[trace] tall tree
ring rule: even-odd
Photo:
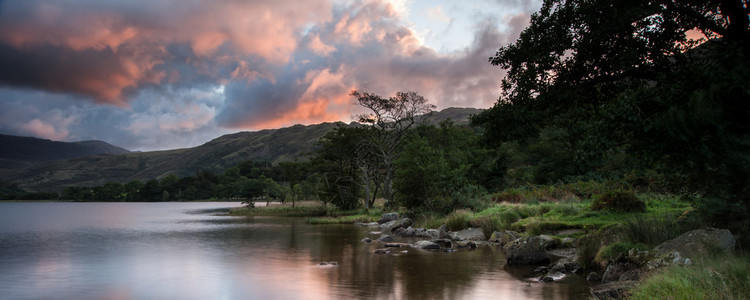
[[[750,75],[750,8],[747,0],[649,0],[621,1],[545,0],[540,11],[533,15],[530,24],[515,43],[503,47],[489,60],[493,64],[509,70],[502,82],[503,94],[494,107],[473,119],[474,123],[484,127],[487,141],[501,142],[535,138],[547,128],[561,129],[573,162],[578,166],[595,161],[615,149],[638,158],[640,163],[648,167],[659,167],[684,174],[690,181],[688,185],[709,198],[721,199],[724,205],[703,207],[724,207],[723,214],[739,212],[746,216],[750,202],[750,111],[750,91],[746,82]],[[694,39],[690,37],[703,33],[704,39]]]
[[[359,122],[370,125],[372,134],[365,148],[381,160],[383,169],[382,184],[382,193],[387,203],[392,203],[394,194],[393,185],[393,179],[395,172],[395,161],[398,157],[399,149],[408,130],[417,123],[417,116],[430,112],[435,106],[428,103],[428,100],[414,92],[397,92],[395,97],[384,98],[375,94],[365,92],[361,93],[355,90],[350,95],[356,97],[356,104],[368,109],[368,113],[356,116]]]

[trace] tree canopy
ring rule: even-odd
[[[750,88],[746,82],[750,75],[750,9],[747,1],[737,0],[714,1],[673,0],[645,1],[616,1],[546,0],[516,42],[500,48],[489,62],[508,70],[502,81],[503,94],[494,107],[474,118],[473,123],[484,128],[486,142],[496,147],[511,142],[539,145],[542,140],[556,147],[559,159],[549,165],[560,174],[548,177],[548,181],[578,176],[601,177],[613,176],[607,170],[629,168],[654,169],[677,174],[683,178],[682,187],[703,194],[705,199],[718,199],[725,213],[741,211],[746,215],[750,197],[750,103]]]

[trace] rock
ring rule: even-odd
[[[388,254],[390,252],[390,248],[379,248],[381,249],[376,249],[374,252],[374,253],[379,254]]]
[[[633,263],[629,262],[620,262],[616,263],[610,263],[607,267],[603,276],[602,277],[602,282],[605,283],[624,280],[635,280],[640,277],[640,271],[637,265]]]
[[[541,244],[542,242],[545,248],[546,249],[550,249],[556,247],[558,243],[556,242],[555,238],[552,237],[548,235],[540,235],[536,237],[538,238]]]
[[[513,241],[519,237],[518,233],[514,231],[504,230],[506,231],[494,231],[489,240],[491,242],[499,243],[501,247],[502,246],[509,242]]]
[[[467,240],[474,241],[484,241],[487,239],[481,229],[477,228],[470,228],[459,231],[455,232],[449,232],[449,236],[452,240],[461,241]]]
[[[551,271],[559,272],[563,273],[572,272],[577,269],[581,268],[580,262],[579,264],[575,259],[571,258],[563,258],[554,263],[549,265],[547,268]]]
[[[367,237],[366,237],[361,240],[366,243],[371,243],[372,241],[373,240]]]
[[[426,232],[427,236],[431,238],[437,239],[441,238],[440,233],[438,230],[434,229],[427,229]]]
[[[432,242],[437,244],[443,248],[453,248],[452,241],[448,239],[436,239],[432,241]]]
[[[535,274],[546,273],[548,272],[548,268],[544,266],[539,266],[541,267],[537,267],[533,272]]]
[[[415,237],[428,238],[435,238],[432,234],[428,233],[426,229],[424,228],[416,228],[415,231]]]
[[[413,223],[411,219],[407,218],[401,218],[403,219],[390,221],[389,222],[381,224],[380,227],[382,231],[385,231],[393,233],[394,232],[398,229],[400,228],[404,228],[408,227]]]
[[[415,229],[410,226],[406,228],[403,227],[396,229],[393,233],[398,236],[403,237],[414,237],[416,232]]]
[[[471,241],[456,241],[456,247],[459,248],[464,248],[475,249],[477,248],[477,244],[475,242]]]
[[[378,226],[379,224],[380,223],[374,222],[370,222],[366,223],[360,222],[356,222],[353,224],[363,226]]]
[[[552,282],[555,280],[552,277],[548,276],[544,276],[539,279],[540,282]]]
[[[438,238],[446,238],[448,237],[448,233],[446,228],[446,224],[442,224],[437,230],[438,230],[438,234],[439,232]]]
[[[636,286],[637,281],[617,281],[619,282],[614,282],[603,284],[590,288],[591,295],[597,299],[623,299],[630,296],[630,290]]]
[[[394,238],[388,235],[384,235],[386,234],[382,235],[378,238],[379,243],[380,242],[393,242],[394,240]]]
[[[399,248],[409,246],[409,244],[403,243],[386,243],[384,246],[388,248]]]
[[[392,213],[387,213],[382,215],[381,218],[376,222],[379,224],[383,224],[392,221],[398,220],[399,216],[400,215],[396,212],[390,212]]]
[[[560,247],[571,248],[575,248],[577,245],[578,240],[574,238],[567,237],[560,239]]]
[[[689,231],[671,240],[664,242],[653,249],[659,255],[663,255],[677,250],[682,255],[688,258],[711,254],[717,251],[732,252],[735,247],[735,239],[729,230],[725,229],[708,228]]]
[[[338,262],[336,261],[332,261],[328,262],[324,261],[322,261],[318,264],[321,266],[338,266]]]
[[[441,248],[440,245],[430,241],[423,240],[415,243],[414,246],[417,248],[431,250],[437,250]]]
[[[680,266],[687,265],[691,265],[692,261],[688,258],[682,256],[682,254],[678,251],[673,251],[657,257],[653,258],[645,263],[645,267],[647,270],[651,270],[667,266],[677,265]]]
[[[512,242],[506,243],[503,247],[503,251],[507,258],[507,262],[510,264],[524,264],[545,263],[549,263],[549,256],[545,250],[549,245],[549,240],[537,236],[533,236],[529,237],[524,237],[518,238]]]
[[[591,272],[586,276],[586,280],[589,281],[601,281],[601,277],[595,272]]]

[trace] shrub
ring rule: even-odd
[[[591,209],[595,211],[600,211],[605,210],[615,212],[646,212],[646,204],[637,198],[633,191],[614,190],[601,194],[595,195],[592,202]]]
[[[465,229],[469,227],[471,218],[472,216],[472,212],[468,210],[462,209],[461,210],[457,210],[452,213],[446,217],[446,226],[449,230],[454,231]]]

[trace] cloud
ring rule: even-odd
[[[414,91],[429,99],[440,108],[452,106],[488,107],[496,101],[503,72],[486,61],[502,45],[514,40],[528,21],[528,13],[518,11],[489,17],[484,12],[474,17],[473,41],[458,51],[442,53],[425,45],[424,40],[407,19],[410,0],[297,1],[262,0],[250,1],[222,0],[218,1],[146,0],[120,1],[78,0],[72,1],[4,0],[0,5],[0,131],[22,135],[33,135],[65,140],[100,139],[131,149],[142,150],[194,146],[222,134],[241,129],[258,129],[341,120],[346,121],[358,110],[348,93],[353,89],[389,96],[398,91]],[[514,7],[528,5],[530,1],[508,1]],[[438,17],[445,11],[436,10],[432,13]]]

